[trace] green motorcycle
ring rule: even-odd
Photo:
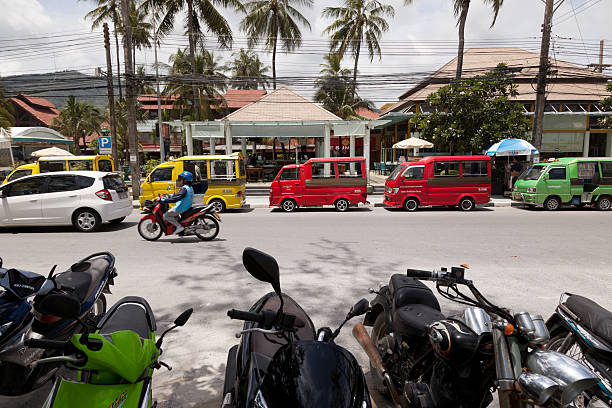
[[[98,323],[93,333],[74,334],[69,341],[57,341],[42,339],[26,339],[25,346],[60,351],[59,355],[39,360],[33,364],[37,364],[64,362],[68,368],[77,370],[77,378],[75,382],[59,377],[42,407],[46,408],[57,407],[144,408],[153,407],[151,381],[154,369],[158,369],[164,366],[171,371],[171,367],[159,360],[162,351],[161,346],[165,335],[172,330],[185,324],[193,312],[191,308],[182,313],[156,342],[155,338],[156,324],[152,310],[145,299],[138,297],[125,297],[117,302]],[[48,296],[39,307],[46,313],[63,318],[77,318],[81,307],[73,297],[58,294]]]

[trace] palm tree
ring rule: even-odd
[[[220,104],[222,99],[220,94],[227,89],[227,79],[224,73],[226,69],[221,63],[220,59],[215,56],[213,52],[205,51],[195,55],[196,70],[196,74],[200,75],[205,77],[205,81],[194,86],[189,85],[189,82],[186,82],[180,78],[191,74],[191,67],[190,58],[186,50],[179,49],[176,53],[170,56],[170,63],[172,64],[169,69],[170,81],[164,91],[165,94],[181,96],[174,103],[183,106],[188,100],[197,101],[192,105],[194,116],[199,118],[200,114],[199,110],[204,106],[205,115],[207,119],[214,119],[210,106]],[[195,87],[195,96],[191,95],[194,90]]]
[[[394,8],[390,5],[385,5],[377,0],[344,0],[344,7],[326,7],[321,14],[325,17],[336,19],[323,32],[330,35],[330,49],[342,58],[350,47],[354,59],[353,82],[355,89],[358,69],[358,62],[364,40],[371,62],[376,54],[381,58],[381,50],[379,42],[383,32],[388,31],[389,26],[384,17],[393,17],[395,13]]]
[[[149,80],[145,77],[147,76],[144,66],[137,66],[136,73],[136,91],[137,95],[146,94],[156,94],[156,91]]]
[[[248,35],[248,46],[252,47],[263,41],[267,50],[272,51],[272,64],[273,88],[276,89],[276,56],[279,37],[281,42],[281,46],[285,51],[290,52],[301,45],[302,35],[298,23],[311,30],[310,23],[297,9],[294,5],[311,8],[314,0],[248,0],[244,5],[247,14],[241,22],[240,29]]]
[[[197,70],[195,58],[196,50],[196,42],[202,37],[204,28],[216,35],[219,43],[223,46],[231,45],[232,39],[232,31],[227,21],[217,10],[216,6],[230,7],[242,11],[242,5],[239,0],[144,0],[142,6],[144,11],[154,11],[154,20],[158,26],[157,33],[162,36],[166,35],[173,31],[176,18],[186,11],[186,30],[189,42],[189,55],[191,67],[191,74],[195,76]],[[193,105],[197,105],[197,94],[194,83],[193,88]],[[196,120],[199,120],[199,109],[195,109]],[[203,26],[199,21],[202,20]]]
[[[249,90],[250,89],[254,90],[261,86],[264,90],[269,84],[269,78],[266,74],[269,68],[260,61],[259,56],[250,50],[245,50],[241,48],[239,52],[233,54],[234,58],[229,67],[232,73],[232,87],[235,89]]]
[[[90,104],[82,103],[77,101],[74,95],[70,95],[66,103],[54,121],[54,126],[60,132],[72,138],[74,143],[76,153],[80,155],[80,143],[82,138],[84,146],[86,136],[99,130],[102,123],[106,119],[105,115],[101,113],[99,109]]]
[[[15,121],[14,116],[14,109],[12,104],[8,99],[4,97],[4,92],[2,88],[0,88],[0,128],[4,128],[7,130],[14,125]]]
[[[121,22],[120,13],[118,9],[119,5],[117,0],[78,0],[81,1],[94,1],[98,6],[93,10],[86,14],[85,19],[92,19],[92,30],[100,27],[105,22],[110,20],[113,24],[113,30],[115,39],[117,63],[117,78],[119,86],[119,99],[122,99],[122,93],[120,67],[120,57],[118,33],[121,26]]]
[[[354,88],[354,84],[351,80],[352,72],[350,69],[340,67],[342,58],[337,54],[330,54],[324,57],[326,63],[321,64],[320,76],[315,82],[315,86],[317,90],[314,96],[314,100],[322,105],[326,109],[346,120],[364,119],[354,111],[359,107],[373,108],[373,104],[369,101],[362,99],[358,96]]]
[[[465,38],[465,27],[471,1],[472,0],[453,0],[453,5],[455,17],[459,20],[457,20],[459,38],[457,62],[456,79],[461,79],[463,66],[463,62]],[[491,29],[494,26],[499,13],[500,9],[503,4],[504,0],[483,0],[483,2],[491,6],[493,13],[493,20],[490,26]],[[414,0],[403,0],[406,5],[411,4]]]
[[[136,73],[136,49],[141,50],[144,48],[151,48],[152,44],[151,45],[153,26],[148,20],[147,22],[148,17],[147,13],[143,7],[138,7],[134,2],[131,3],[130,16],[130,23],[132,30],[132,40],[133,62],[133,68]]]

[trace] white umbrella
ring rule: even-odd
[[[409,138],[396,143],[391,147],[394,149],[414,149],[431,148],[435,146],[431,143],[422,139],[414,137]]]
[[[31,156],[36,157],[60,156],[72,156],[74,155],[65,150],[61,149],[57,147],[51,147],[32,152]]]

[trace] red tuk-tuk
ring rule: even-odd
[[[458,206],[461,211],[472,211],[477,204],[489,203],[491,195],[491,173],[490,158],[486,156],[443,156],[439,157],[428,157],[418,161],[403,163],[396,167],[385,183],[385,199],[383,204],[387,206],[403,208],[408,211],[415,211],[421,206]]]
[[[334,205],[338,211],[343,212],[347,210],[349,206],[367,202],[367,184],[365,158],[314,158],[301,165],[288,165],[283,167],[271,184],[269,202],[271,207],[278,207],[287,212],[291,212],[302,206],[311,206]]]

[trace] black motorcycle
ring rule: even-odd
[[[316,335],[314,325],[304,310],[289,295],[281,294],[278,264],[273,257],[252,248],[246,248],[243,253],[243,263],[250,274],[258,280],[270,283],[274,289],[274,293],[270,293],[261,298],[248,312],[231,309],[228,313],[229,318],[245,321],[243,329],[237,336],[242,341],[229,350],[224,384],[222,408],[371,408],[371,402],[364,375],[353,355],[333,342],[348,319],[365,314],[370,306],[364,298],[353,307],[340,327],[334,331],[327,327],[320,328]]]
[[[35,273],[12,268],[4,269],[0,259],[0,395],[22,395],[37,388],[49,380],[59,368],[59,364],[51,364],[32,368],[32,363],[42,358],[52,357],[56,352],[30,348],[24,345],[25,341],[31,338],[39,338],[64,341],[82,328],[76,320],[40,313],[38,307],[48,295],[60,293],[75,298],[80,305],[80,319],[94,327],[97,321],[106,311],[106,301],[104,293],[110,293],[109,289],[117,275],[114,265],[115,260],[112,254],[105,252],[91,255],[72,265],[68,271],[56,274],[54,266],[47,278]]]
[[[597,377],[583,365],[568,357],[542,348],[549,338],[549,333],[541,316],[519,313],[514,314],[493,304],[482,295],[470,280],[465,279],[465,267],[453,267],[450,271],[444,268],[439,271],[408,270],[406,276],[397,274],[392,276],[388,285],[377,290],[369,289],[378,296],[371,302],[372,310],[366,314],[364,324],[373,328],[370,336],[362,325],[358,323],[352,331],[370,358],[373,373],[389,392],[396,406],[416,408],[435,407],[487,407],[493,400],[493,391],[498,390],[499,404],[502,408],[544,405],[561,407],[573,401],[578,395],[598,382]],[[439,303],[432,291],[419,280],[435,281],[438,293],[444,298],[469,306],[461,315],[447,317],[441,312]],[[473,297],[461,292],[459,286],[467,286]]]
[[[548,349],[562,353],[578,360],[593,370],[601,380],[593,392],[588,394],[583,404],[597,406],[597,400],[612,407],[612,313],[591,300],[585,297],[568,293],[563,293],[556,311],[549,319],[546,324],[551,334],[551,338],[548,344]]]

